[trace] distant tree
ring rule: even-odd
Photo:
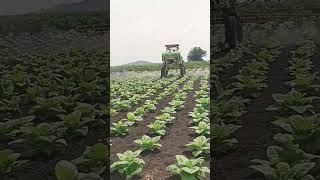
[[[204,59],[202,59],[206,56],[207,52],[207,51],[204,50],[199,47],[195,47],[191,49],[188,54],[187,59],[189,61],[204,61]]]

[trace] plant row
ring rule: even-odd
[[[273,145],[268,147],[266,152],[267,160],[255,159],[250,167],[263,174],[266,180],[274,180],[278,179],[285,180],[309,180],[316,179],[308,173],[315,165],[314,160],[319,158],[320,148],[319,149],[320,129],[320,116],[314,111],[312,101],[320,98],[313,96],[318,90],[319,86],[319,79],[312,72],[312,59],[313,55],[316,51],[316,46],[306,33],[305,36],[305,40],[299,43],[297,49],[293,52],[293,56],[288,70],[292,79],[285,83],[291,87],[291,91],[286,94],[272,94],[273,98],[277,105],[271,105],[267,110],[277,111],[280,115],[271,123],[283,130],[279,133],[274,135],[274,139],[277,143],[277,145]]]
[[[184,86],[181,91],[176,93],[173,99],[169,104],[169,107],[165,107],[162,111],[164,113],[156,117],[154,122],[146,126],[150,128],[153,135],[152,137],[146,136],[148,135],[143,135],[141,138],[134,141],[139,146],[139,150],[133,152],[131,151],[127,151],[123,154],[118,154],[119,161],[114,162],[111,167],[119,172],[129,178],[142,172],[144,165],[144,161],[138,157],[142,151],[152,151],[157,149],[161,149],[162,145],[160,143],[161,137],[165,135],[166,131],[164,130],[173,123],[176,118],[175,116],[176,112],[181,110],[184,106],[186,95],[192,91],[194,85],[195,77],[192,77]],[[137,162],[134,164],[139,164],[135,170],[130,172],[128,166],[133,163],[129,163],[127,162]],[[182,158],[184,162],[184,160],[189,160],[184,157],[180,156],[178,159]],[[172,169],[173,165],[168,167],[168,171]],[[184,166],[190,166],[186,161]],[[132,161],[128,161],[129,155],[131,160]],[[178,167],[177,168],[183,169],[187,168]],[[127,161],[126,165],[123,161]]]
[[[213,152],[218,153],[226,153],[233,148],[234,144],[238,143],[237,139],[234,138],[234,132],[240,128],[238,120],[242,115],[246,113],[245,109],[249,101],[260,96],[263,90],[267,85],[266,83],[268,70],[271,63],[277,59],[280,53],[278,42],[272,41],[270,47],[261,48],[258,53],[249,52],[253,55],[253,58],[248,60],[248,62],[239,70],[239,74],[233,77],[235,81],[228,85],[224,88],[220,81],[218,79],[214,81],[216,98],[211,101],[211,121],[213,124],[211,127],[211,143]]]
[[[111,131],[117,136],[122,136],[126,135],[130,127],[137,123],[138,122],[143,120],[143,116],[145,115],[145,112],[155,112],[157,103],[165,98],[170,95],[174,93],[179,89],[179,85],[185,81],[187,77],[185,77],[176,81],[171,84],[153,100],[146,100],[146,101],[142,106],[137,108],[134,112],[131,112],[127,113],[127,117],[126,119],[122,119],[115,123],[111,123],[114,125],[111,127]]]
[[[147,77],[148,78],[142,78],[119,80],[115,81],[118,83],[113,82],[111,85],[111,93],[112,93],[116,94],[116,95],[111,97],[111,112],[113,116],[118,111],[127,111],[132,107],[138,104],[144,100],[145,99],[149,98],[154,95],[161,90],[161,89],[174,81],[174,78],[157,80],[155,78],[151,78]],[[117,94],[118,95],[118,97],[116,97]]]

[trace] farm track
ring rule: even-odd
[[[264,89],[262,96],[253,100],[247,107],[247,113],[239,118],[239,123],[242,127],[235,133],[235,135],[239,142],[235,147],[235,150],[225,155],[219,155],[213,163],[215,169],[213,171],[214,178],[220,180],[263,180],[264,178],[248,167],[250,165],[250,160],[255,159],[266,159],[265,150],[270,145],[274,145],[273,135],[279,130],[270,123],[275,115],[276,112],[272,112],[264,110],[270,105],[274,103],[272,97],[272,93],[285,93],[289,91],[289,87],[285,86],[284,82],[289,80],[288,72],[287,68],[289,65],[290,52],[291,48],[283,49],[280,59],[274,62],[269,70],[267,83],[268,87]]]

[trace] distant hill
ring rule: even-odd
[[[136,62],[132,62],[124,65],[127,65],[125,66],[139,65],[145,65],[154,64],[154,63],[146,61],[134,61]]]
[[[110,4],[109,5],[109,0],[85,0],[77,3],[65,4],[58,5],[52,8],[40,10],[39,13],[67,13],[84,12],[88,12],[105,11],[109,10]]]

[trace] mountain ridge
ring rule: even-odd
[[[67,4],[63,4],[57,5],[51,8],[45,9],[43,9],[37,12],[38,13],[66,13],[85,12],[89,12],[106,11],[106,15],[109,10],[110,5],[107,0],[82,0],[84,1],[73,3]]]
[[[143,65],[156,64],[148,61],[138,60],[140,61],[137,61],[129,63],[122,65],[123,66],[139,65]]]

